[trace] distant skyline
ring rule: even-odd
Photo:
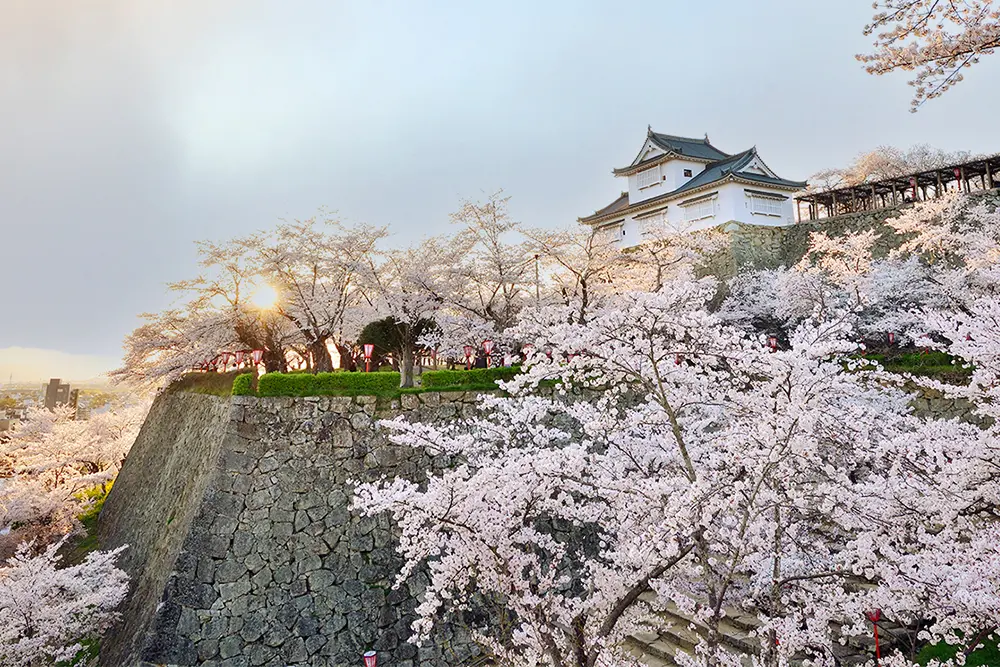
[[[461,201],[504,188],[514,216],[529,226],[567,226],[610,201],[624,186],[609,171],[632,160],[650,123],[659,132],[699,137],[707,133],[718,148],[732,153],[756,144],[769,166],[786,178],[803,179],[822,168],[847,164],[856,154],[882,144],[906,147],[919,143],[978,153],[1000,152],[1000,130],[989,113],[1000,100],[1000,56],[987,56],[955,89],[911,115],[906,73],[878,78],[867,75],[853,57],[871,46],[861,32],[872,11],[870,2],[811,3],[789,0],[701,3],[511,2],[507,3],[271,1],[172,2],[6,0],[0,12],[0,284],[4,285],[0,333],[0,383],[22,371],[32,380],[50,375],[49,360],[99,372],[117,364],[123,337],[138,324],[137,313],[160,310],[170,303],[164,284],[196,274],[194,240],[220,240],[268,227],[281,218],[304,218],[327,206],[348,220],[390,225],[396,245],[448,231],[448,215]],[[71,371],[52,369],[53,376],[72,378]]]
[[[0,388],[5,387],[12,382],[16,384],[34,383],[40,386],[54,377],[73,383],[106,381],[101,375],[119,362],[115,357],[68,353],[55,350],[17,347],[0,348]]]

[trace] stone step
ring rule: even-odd
[[[631,655],[649,667],[677,667],[674,657],[677,651],[684,650],[677,646],[672,646],[667,642],[658,639],[659,646],[645,643],[633,637],[628,637],[625,641],[626,648]]]

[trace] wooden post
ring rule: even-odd
[[[935,197],[941,197],[942,193],[942,183],[941,174],[939,170],[936,174],[936,184]]]
[[[831,194],[832,200],[831,209],[831,213],[830,217],[833,217],[837,215],[836,208],[836,196],[835,192]]]
[[[897,190],[895,181],[893,181],[891,185],[892,187],[892,202],[893,206],[897,206]]]
[[[876,188],[874,184],[871,186],[872,198],[871,210],[874,210],[878,208],[877,199]]]
[[[986,189],[992,189],[993,185],[993,181],[992,176],[990,169],[990,165],[988,159],[985,162],[985,172],[984,176],[986,183]]]
[[[964,184],[966,193],[969,193],[970,191],[968,178],[967,178],[964,166],[960,168],[961,178]]]

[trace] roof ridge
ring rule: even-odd
[[[756,147],[751,147],[751,148],[731,155],[727,157],[708,164],[705,169],[706,171],[713,167],[726,165],[737,162],[744,158],[756,153]]]
[[[706,138],[701,138],[701,139],[657,132],[650,130],[654,136],[690,142],[701,143],[707,145],[711,145]]]

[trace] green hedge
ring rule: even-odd
[[[252,385],[254,374],[239,374],[234,380],[232,386],[232,395],[253,395],[254,393]]]
[[[396,372],[375,372],[371,373],[351,372],[334,372],[336,373],[298,374],[266,373],[259,378],[257,394],[262,397],[285,396],[303,396],[361,394],[375,394],[398,389],[400,382],[400,374]]]
[[[493,386],[498,380],[509,381],[521,372],[518,366],[509,367],[473,369],[469,370],[448,370],[426,371],[422,374],[422,386],[426,388],[445,387],[453,387],[469,385],[480,386]]]

